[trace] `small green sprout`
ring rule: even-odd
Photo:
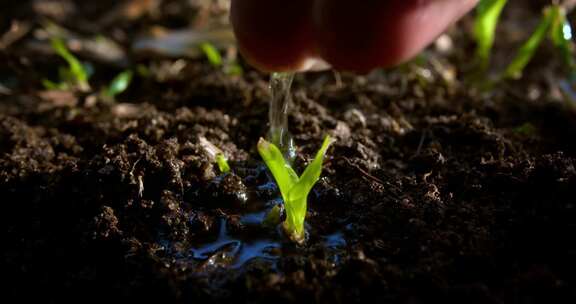
[[[273,144],[261,138],[258,143],[258,151],[274,177],[279,188],[283,199],[286,212],[286,219],[283,224],[284,230],[293,241],[300,243],[304,241],[304,224],[307,208],[307,198],[314,185],[318,180],[320,176],[322,168],[322,163],[327,150],[333,141],[332,137],[326,136],[320,149],[311,163],[306,168],[300,178],[285,159],[279,148]]]
[[[263,222],[263,225],[267,227],[275,227],[282,222],[282,207],[279,205],[275,205],[268,213],[265,218]]]
[[[212,44],[208,42],[200,43],[200,48],[211,65],[215,67],[222,67],[224,72],[228,75],[237,76],[243,74],[243,70],[241,66],[234,60],[224,60],[217,47]]]
[[[226,158],[224,154],[222,153],[218,153],[216,156],[216,162],[221,173],[229,173],[231,170]]]
[[[200,48],[212,66],[217,67],[219,67],[223,65],[223,60],[221,55],[217,48],[212,44],[207,42],[205,42],[200,44]]]
[[[113,98],[117,95],[123,93],[129,86],[132,80],[133,76],[133,72],[129,69],[118,74],[111,82],[109,86],[105,89],[104,94],[109,97]]]
[[[226,157],[223,151],[219,149],[219,148],[202,136],[199,136],[199,143],[206,155],[209,159],[217,164],[220,172],[224,174],[229,173],[231,170]]]
[[[244,72],[244,71],[241,65],[236,62],[231,62],[225,66],[224,70],[227,75],[235,76],[239,76],[243,74]]]
[[[558,4],[551,7],[552,23],[550,31],[550,38],[557,49],[559,49],[565,62],[568,66],[570,70],[574,71],[576,68],[576,61],[573,56],[574,46],[572,42],[573,36],[572,28],[567,18],[566,9]]]
[[[502,12],[508,0],[481,0],[477,8],[477,14],[474,26],[474,35],[477,45],[476,55],[480,63],[481,68],[485,69],[489,66],[490,54],[494,44],[496,28]]]
[[[563,59],[571,71],[576,68],[574,58],[573,59],[572,29],[567,19],[565,9],[559,5],[551,5],[545,9],[541,20],[536,29],[529,39],[522,46],[514,59],[504,73],[504,78],[512,78],[516,79],[521,77],[523,71],[534,55],[537,49],[547,37],[551,40],[555,47],[561,52]]]
[[[517,79],[521,77],[524,69],[533,57],[537,49],[546,37],[552,23],[552,18],[554,18],[551,10],[547,9],[543,17],[534,32],[518,51],[512,62],[509,64],[504,73],[504,78]]]
[[[538,48],[546,38],[549,38],[557,49],[561,52],[562,57],[572,74],[576,74],[576,61],[573,56],[574,46],[572,42],[572,29],[566,15],[566,10],[562,5],[554,4],[545,8],[541,19],[538,25],[532,34],[524,44],[520,47],[512,61],[497,80],[516,79],[521,77],[524,70],[528,64],[532,59]],[[477,45],[476,55],[481,64],[482,71],[486,70],[488,66],[490,55],[494,42],[496,27],[502,11],[508,0],[481,0],[477,9],[477,16],[474,28],[474,34]],[[487,86],[494,85],[490,81]]]
[[[51,45],[55,52],[67,62],[69,68],[61,68],[59,71],[61,83],[55,83],[49,80],[43,80],[43,85],[49,89],[67,89],[71,86],[85,92],[90,90],[90,86],[88,82],[90,75],[89,71],[86,66],[69,51],[62,39],[58,37],[51,38]]]
[[[89,79],[91,75],[91,71],[90,66],[84,64],[69,51],[63,39],[55,35],[51,40],[51,44],[54,51],[67,62],[68,66],[59,68],[59,74],[60,82],[56,82],[46,79],[42,80],[43,85],[48,89],[67,90],[76,89],[82,92],[86,92],[90,91]],[[116,95],[120,94],[128,88],[133,78],[134,73],[130,70],[126,70],[117,75],[110,83],[109,86],[103,88],[100,92],[100,97],[108,101],[113,101]]]

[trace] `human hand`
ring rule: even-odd
[[[326,62],[337,69],[365,72],[377,67],[389,67],[409,60],[420,52],[450,25],[459,19],[476,5],[479,0],[287,0],[232,0],[231,11],[231,19],[238,42],[240,50],[249,63],[262,70],[269,71],[303,71],[312,69],[320,62]]]

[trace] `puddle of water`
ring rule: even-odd
[[[239,268],[251,261],[257,259],[271,262],[275,262],[279,257],[275,254],[281,246],[279,241],[264,238],[247,241],[232,237],[227,230],[227,222],[223,218],[220,223],[219,235],[215,241],[207,243],[199,247],[190,249],[191,257],[196,260],[205,261],[205,265],[218,267],[219,266],[234,268]],[[243,216],[243,221],[256,225],[262,223],[259,219],[264,217],[266,213],[264,211]]]
[[[246,225],[252,225],[256,226],[262,224],[262,223],[266,217],[268,210],[259,212],[253,213],[251,213],[241,216],[240,221],[241,224]]]
[[[194,248],[190,249],[191,254],[192,253],[191,257],[195,259],[207,259],[211,257],[216,253],[225,249],[233,249],[231,253],[237,252],[241,244],[239,241],[230,239],[227,234],[226,223],[224,220],[221,220],[218,238],[213,242],[208,243],[198,248]]]
[[[218,269],[239,269],[252,262],[263,262],[275,269],[282,254],[292,254],[291,250],[283,251],[283,246],[289,244],[280,227],[276,229],[262,226],[270,210],[275,206],[283,204],[276,185],[270,181],[269,177],[263,176],[261,170],[266,170],[259,166],[251,171],[245,170],[242,179],[253,178],[255,182],[250,188],[257,194],[248,203],[242,206],[242,210],[238,218],[232,217],[221,218],[218,222],[218,232],[209,239],[202,236],[188,244],[173,243],[165,237],[161,237],[160,242],[164,249],[164,254],[174,259],[179,263],[195,268],[199,273],[206,273]],[[344,231],[350,228],[346,226],[343,230],[324,235],[314,235],[313,245],[319,245],[325,248],[329,259],[335,266],[339,264],[347,246],[347,242],[344,237]],[[305,246],[293,253],[298,254],[307,250]],[[217,177],[214,182],[218,182],[221,177]],[[307,232],[311,231],[307,225]]]
[[[256,241],[254,242],[250,242],[244,243],[240,251],[235,260],[235,263],[230,266],[233,268],[239,268],[248,262],[256,258],[269,261],[274,262],[278,259],[277,250],[281,248],[280,244],[276,242],[264,241]]]
[[[215,240],[207,242],[197,247],[190,248],[188,258],[201,262],[203,271],[208,267],[219,267],[237,269],[254,260],[269,262],[273,267],[280,256],[282,245],[282,235],[278,235],[276,240],[273,235],[261,236],[247,235],[246,239],[234,236],[230,234],[227,228],[227,221],[221,218],[220,223],[218,236]],[[347,242],[342,232],[338,231],[331,234],[321,236],[319,240],[327,251],[329,260],[335,265],[339,264],[347,244]],[[240,218],[240,222],[244,225],[249,226],[260,226],[268,211],[262,211],[244,215]],[[274,205],[273,201],[267,205]]]
[[[282,244],[285,240],[282,234],[268,233],[264,230],[260,233],[236,236],[227,229],[228,221],[222,218],[219,223],[219,229],[217,237],[182,251],[178,250],[171,250],[173,244],[164,239],[163,244],[167,254],[186,264],[193,263],[199,272],[204,272],[217,269],[238,269],[254,261],[268,263],[271,267],[276,268],[276,262],[280,259],[282,252]],[[347,245],[343,232],[338,231],[319,237],[315,242],[320,242],[326,250],[328,259],[334,267],[340,264],[345,253]],[[239,221],[246,226],[260,226],[266,215],[266,211],[243,215]]]

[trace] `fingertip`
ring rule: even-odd
[[[231,20],[240,50],[247,62],[259,69],[265,71],[286,71],[299,69],[308,57],[315,56],[312,53],[314,41],[313,32],[311,25],[312,19],[310,18],[312,1],[307,0],[274,1],[266,0],[232,0],[231,7]]]
[[[359,72],[366,72],[379,67],[391,67],[405,62],[413,58],[431,43],[450,25],[475,6],[478,0],[448,0],[426,1],[410,0],[372,1],[357,2],[354,6],[345,0],[319,0],[318,5],[322,6],[322,10],[318,10],[316,16],[320,49],[320,53],[334,68]]]

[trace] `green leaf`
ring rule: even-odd
[[[225,69],[225,73],[228,75],[235,76],[241,76],[244,72],[242,66],[235,62],[228,64]]]
[[[123,72],[122,72],[115,77],[111,82],[107,89],[105,90],[105,94],[109,97],[113,98],[117,95],[120,94],[126,90],[129,86],[132,80],[133,76],[133,72],[131,70],[127,70]]]
[[[274,227],[281,223],[281,214],[282,210],[280,205],[275,205],[268,213],[265,218],[263,222],[263,225],[271,227]]]
[[[558,5],[553,5],[550,9],[551,19],[550,38],[556,48],[558,48],[562,55],[563,59],[570,69],[576,69],[576,64],[575,60],[573,56],[572,32],[572,28],[568,20],[567,21],[566,10],[562,6]]]
[[[228,173],[232,170],[231,169],[224,154],[220,153],[216,155],[216,162],[221,173]]]
[[[49,90],[60,90],[67,89],[67,87],[65,83],[56,83],[48,79],[42,79],[42,83],[45,88]]]
[[[524,69],[533,57],[538,47],[539,47],[546,36],[552,24],[553,12],[552,10],[547,9],[536,29],[527,41],[520,48],[512,62],[508,66],[505,71],[503,77],[508,78],[517,79],[521,77]]]
[[[299,181],[291,189],[288,194],[288,204],[285,205],[287,218],[285,224],[291,232],[293,230],[292,238],[298,241],[304,239],[304,224],[307,208],[307,199],[308,195],[320,177],[322,169],[323,160],[327,150],[334,140],[327,136],[326,136],[320,149],[317,153],[314,159],[306,168],[304,172],[300,177]]]
[[[473,33],[477,44],[476,55],[480,63],[482,68],[487,68],[489,64],[490,54],[494,44],[496,28],[500,18],[503,9],[507,2],[507,0],[481,0],[477,8],[477,13],[475,21]]]
[[[320,176],[322,169],[323,160],[327,150],[334,141],[330,136],[326,136],[320,149],[313,160],[306,168],[302,175],[300,176],[299,180],[290,191],[288,196],[290,200],[297,199],[307,195],[318,180]]]
[[[295,172],[288,164],[285,160],[281,151],[273,144],[261,138],[260,139],[257,146],[259,153],[274,177],[285,202],[287,201],[287,195],[292,187],[298,182],[299,178]]]
[[[82,63],[70,52],[65,45],[64,41],[60,37],[55,37],[51,39],[51,43],[52,47],[56,53],[60,56],[67,62],[69,67],[67,77],[73,78],[74,82],[81,89],[86,91],[89,87],[88,82],[89,74]]]
[[[213,66],[218,67],[222,66],[223,62],[223,60],[218,50],[213,44],[206,42],[200,44],[200,47],[203,52],[208,60]]]

